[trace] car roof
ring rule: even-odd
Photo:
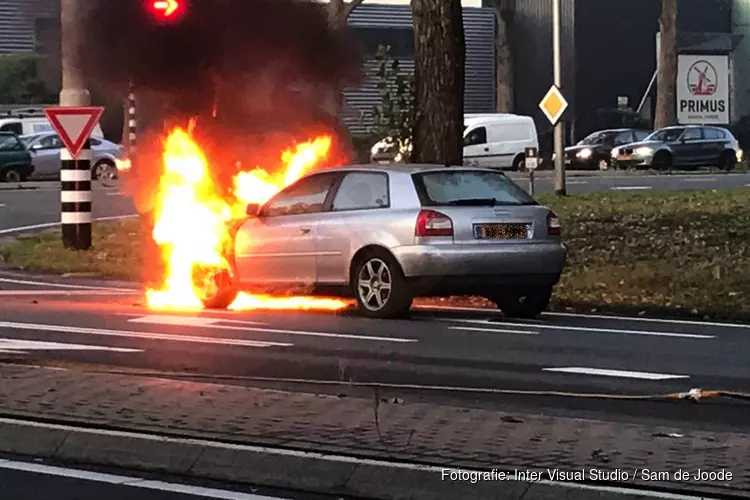
[[[440,164],[355,164],[353,165],[335,166],[324,169],[326,172],[331,171],[343,172],[364,171],[368,171],[388,173],[402,173],[409,174],[422,173],[436,171],[483,171],[504,174],[500,171],[493,169],[479,167],[461,166],[447,166]],[[314,173],[321,172],[320,170]]]

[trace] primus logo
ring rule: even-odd
[[[702,100],[682,99],[679,103],[680,112],[697,113],[721,113],[726,112],[726,104],[725,100]]]

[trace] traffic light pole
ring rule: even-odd
[[[554,127],[555,176],[555,193],[559,195],[566,195],[566,178],[564,158],[564,125],[562,121],[558,121]],[[553,54],[554,84],[558,89],[562,89],[561,52],[561,0],[552,0],[553,4]]]
[[[92,203],[91,180],[91,158],[90,141],[87,140],[81,152],[75,160],[64,147],[61,151],[61,217],[63,246],[68,249],[83,250],[90,250],[92,239],[91,215]],[[60,107],[81,107],[90,106],[91,100],[81,70],[80,34],[82,33],[81,21],[83,20],[85,0],[61,0],[62,89],[60,95]]]

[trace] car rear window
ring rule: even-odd
[[[536,201],[527,193],[502,173],[480,170],[456,170],[452,171],[438,171],[413,174],[414,183],[421,202],[423,206],[522,205],[536,205]]]

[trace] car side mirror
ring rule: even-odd
[[[252,203],[247,205],[246,210],[246,215],[250,217],[258,217],[259,215],[260,209],[260,205],[256,203]]]
[[[40,144],[35,144],[30,147],[31,152],[32,151],[36,151],[42,148]]]

